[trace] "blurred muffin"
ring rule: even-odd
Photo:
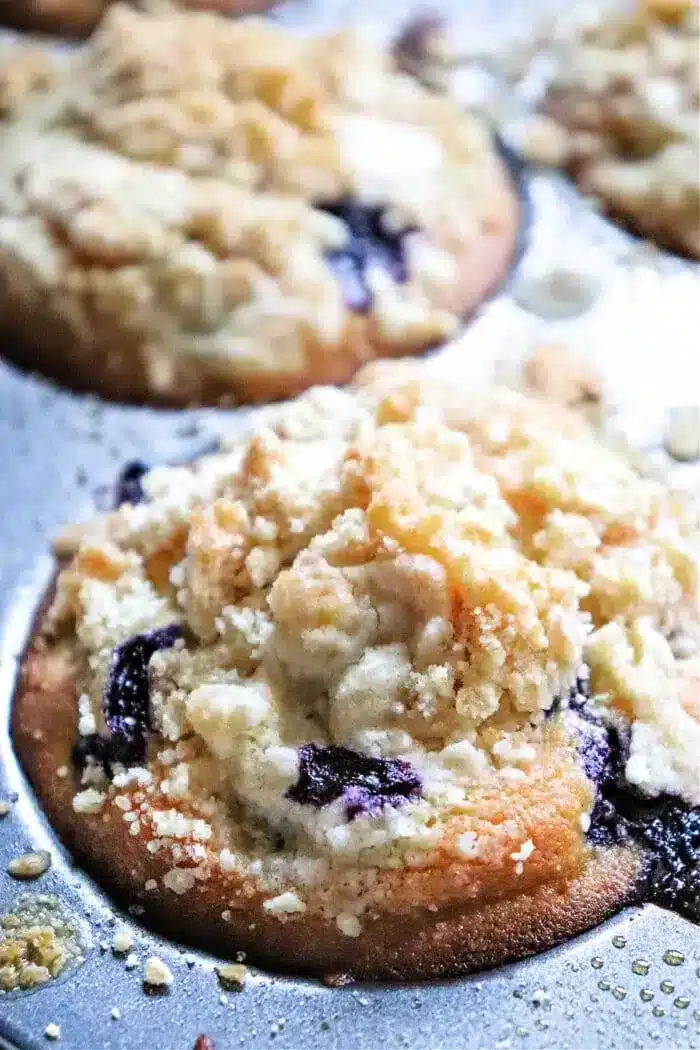
[[[692,0],[640,0],[632,14],[608,14],[571,41],[560,58],[559,70],[543,103],[543,115],[523,124],[519,142],[531,160],[567,169],[585,193],[597,198],[611,215],[672,251],[700,260],[700,45],[698,5]]]
[[[31,92],[25,104],[13,103],[0,138],[0,320],[15,337],[21,362],[107,396],[178,403],[280,398],[317,382],[344,382],[366,359],[419,352],[447,339],[471,310],[502,280],[513,260],[519,221],[518,194],[486,127],[396,69],[393,59],[354,35],[304,38],[254,20],[233,21],[203,13],[142,14],[117,5],[84,49],[68,60],[48,90]]]

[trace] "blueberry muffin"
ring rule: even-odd
[[[517,238],[519,207],[511,178],[484,125],[398,71],[393,60],[353,34],[305,38],[255,20],[232,21],[204,13],[143,14],[118,5],[47,92],[33,91],[0,132],[0,324],[12,333],[21,362],[109,397],[176,403],[262,400],[282,397],[319,382],[346,382],[364,360],[419,352],[444,341],[509,270]]]
[[[699,70],[700,46],[698,4],[692,0],[639,0],[634,11],[609,15],[568,42],[543,106],[543,117],[526,126],[523,145],[533,159],[561,166],[571,174],[585,192],[601,201],[605,209],[637,232],[678,253],[700,260],[700,74]]]
[[[591,926],[642,894],[698,917],[700,810],[699,528],[696,508],[658,482],[642,478],[568,411],[504,388],[465,393],[433,383],[415,365],[381,363],[363,369],[353,389],[315,388],[284,407],[264,410],[250,432],[190,466],[131,468],[123,477],[116,510],[62,534],[57,546],[65,562],[25,663],[12,718],[16,748],[52,822],[74,853],[122,899],[143,904],[147,920],[177,937],[279,969],[378,978],[414,978],[455,974],[540,950]]]

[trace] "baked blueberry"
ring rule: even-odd
[[[319,807],[327,805],[338,798],[344,798],[348,820],[362,813],[375,811],[385,806],[400,806],[407,800],[420,797],[421,779],[407,762],[396,759],[376,758],[360,754],[345,747],[321,747],[308,743],[299,750],[299,778],[287,794],[289,798],[302,804]]]
[[[327,258],[341,286],[346,306],[353,311],[366,312],[372,303],[372,292],[367,282],[367,272],[370,267],[379,267],[396,283],[401,284],[407,282],[408,274],[404,239],[412,232],[410,228],[394,232],[389,227],[385,208],[364,206],[353,200],[346,200],[338,204],[323,204],[322,210],[340,220],[347,229],[347,239],[342,247],[327,251]]]
[[[148,667],[150,659],[156,651],[173,646],[183,635],[179,625],[171,625],[140,634],[121,644],[113,652],[103,699],[104,716],[109,733],[108,748],[110,760],[134,765],[143,760],[146,748],[146,734],[150,726],[149,681]]]
[[[126,464],[119,473],[115,488],[115,506],[119,507],[126,502],[136,506],[145,499],[145,493],[142,484],[142,479],[149,469],[148,465],[139,460],[133,460]]]

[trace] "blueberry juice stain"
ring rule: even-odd
[[[565,706],[558,707],[575,741],[584,771],[597,789],[588,837],[595,846],[636,846],[643,851],[644,858],[637,886],[638,899],[672,909],[700,924],[700,808],[691,806],[678,798],[666,795],[650,798],[640,793],[626,779],[624,774],[630,747],[630,733],[604,722],[589,698],[586,682],[579,680]]]
[[[147,733],[150,727],[150,703],[148,665],[155,652],[171,647],[183,636],[179,625],[170,625],[137,635],[115,648],[103,695],[103,708],[107,730],[106,735],[94,734],[79,739],[74,750],[74,760],[78,766],[84,766],[88,758],[102,765],[108,773],[115,762],[130,767],[143,761],[146,753]]]
[[[372,293],[367,281],[369,267],[378,267],[385,271],[396,284],[406,283],[408,276],[405,243],[406,237],[416,229],[410,227],[399,231],[389,229],[386,219],[386,208],[362,205],[350,198],[339,202],[318,205],[319,209],[341,220],[347,229],[347,241],[343,247],[329,250],[326,254],[327,261],[341,287],[346,307],[355,312],[364,313],[370,309],[372,302]]]

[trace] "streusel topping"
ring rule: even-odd
[[[504,187],[488,131],[477,121],[399,72],[390,58],[363,39],[347,34],[318,38],[290,34],[267,23],[183,11],[151,16],[116,4],[92,40],[70,62],[52,90],[24,109],[0,136],[0,251],[15,280],[42,290],[81,343],[104,324],[118,325],[123,345],[139,342],[154,388],[170,384],[169,355],[235,363],[237,374],[313,372],[314,353],[342,354],[353,318],[365,318],[369,326],[360,340],[389,353],[436,344],[453,332],[460,319],[460,267],[477,230],[499,222]]]
[[[698,5],[692,0],[669,3],[662,0],[638,0],[634,12],[607,14],[568,43],[560,57],[559,70],[546,99],[545,111],[555,123],[548,123],[548,117],[538,119],[524,135],[523,147],[536,159],[571,169],[588,191],[599,196],[639,225],[642,232],[660,234],[679,249],[700,257],[700,45]]]
[[[186,892],[215,842],[223,871],[252,871],[291,893],[280,874],[294,869],[295,886],[321,877],[329,864],[421,865],[430,851],[447,849],[464,860],[499,846],[527,867],[522,845],[538,834],[519,822],[469,823],[476,795],[493,800],[511,790],[533,791],[550,774],[582,777],[571,819],[577,838],[592,797],[551,711],[564,701],[589,663],[602,702],[633,725],[628,777],[645,792],[673,791],[700,802],[699,715],[691,662],[676,661],[665,640],[678,626],[699,624],[700,533],[696,509],[656,481],[642,478],[574,416],[505,388],[463,393],[428,382],[419,369],[395,365],[363,372],[354,391],[320,387],[286,406],[260,414],[250,432],[189,467],[154,468],[143,477],[144,497],[84,526],[72,561],[60,576],[52,615],[58,631],[72,638],[82,664],[77,709],[87,762],[76,810],[116,804],[135,835],[149,828],[149,850],[170,850],[175,864],[166,884],[175,892]],[[145,766],[148,727],[160,734]],[[287,852],[274,852],[268,836],[281,836]]]

